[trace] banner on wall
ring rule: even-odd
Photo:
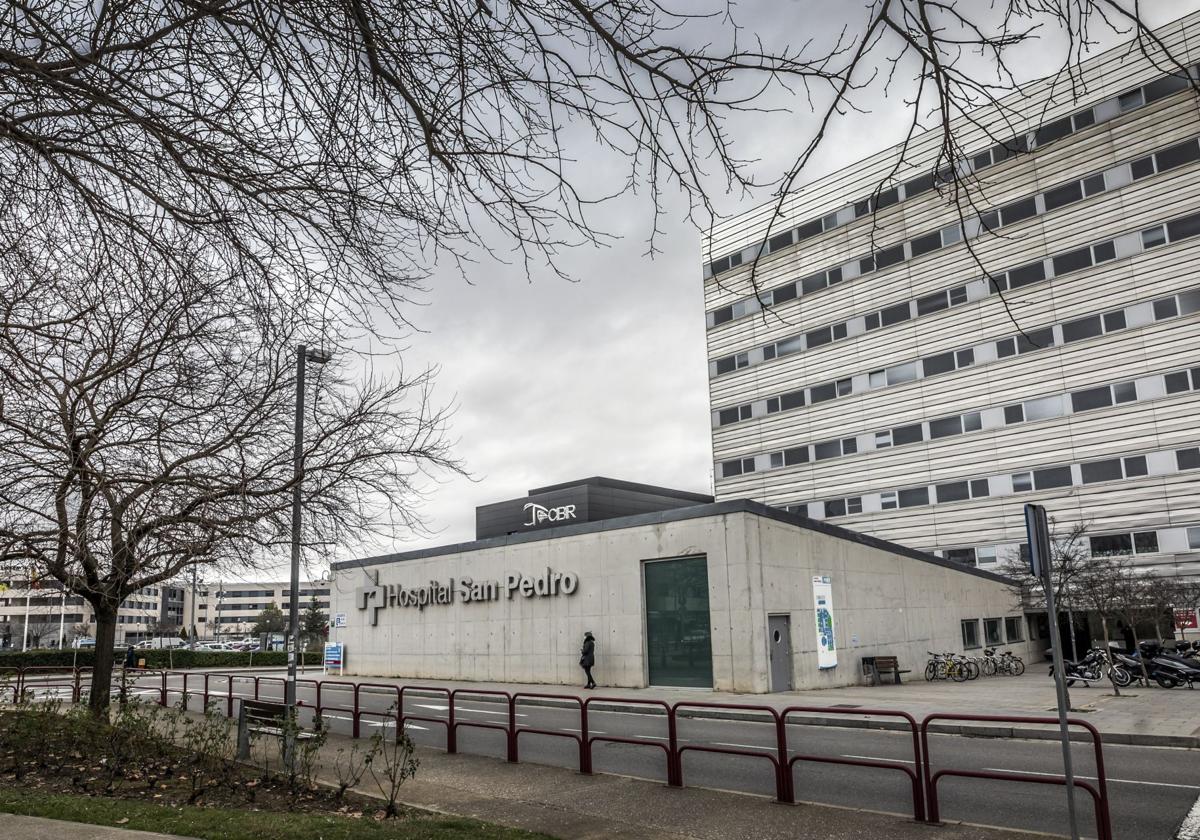
[[[813,576],[813,588],[817,642],[818,669],[827,669],[836,667],[837,663],[835,625],[833,613],[831,580],[829,576]]]
[[[1200,629],[1200,621],[1198,621],[1198,611],[1195,609],[1176,609],[1174,612],[1176,629],[1181,630],[1196,629]]]
[[[336,669],[340,675],[344,668],[344,644],[339,642],[328,642],[324,644],[323,667],[323,672],[327,673],[332,670]]]

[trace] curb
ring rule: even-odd
[[[929,733],[985,738],[1014,738],[1034,740],[1060,740],[1059,731],[1054,727],[994,726],[975,724],[932,723],[928,728]],[[797,713],[797,717],[789,718],[790,724],[897,731],[912,731],[906,723],[894,720],[814,715],[810,713]],[[1104,744],[1200,749],[1200,736],[1100,732]],[[765,713],[698,708],[681,710],[677,716],[685,718],[765,723]],[[664,713],[651,705],[614,702],[596,702],[589,706],[589,711],[610,712],[656,716]],[[521,698],[519,705],[555,708],[572,708],[571,704],[544,698]],[[502,699],[489,695],[470,696],[470,690],[463,690],[471,703],[505,703]],[[1073,729],[1070,733],[1071,742],[1091,743],[1089,732]],[[409,696],[440,697],[440,693],[413,691]]]

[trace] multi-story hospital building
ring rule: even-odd
[[[971,115],[990,131],[961,124],[970,156],[955,165],[977,183],[965,216],[939,185],[934,170],[941,133],[917,137],[898,166],[899,149],[884,150],[787,195],[777,218],[774,204],[752,210],[717,227],[706,242],[704,273],[716,499],[749,498],[987,569],[1024,543],[1023,503],[1042,502],[1062,525],[1085,522],[1091,551],[1130,555],[1138,564],[1174,574],[1200,575],[1200,85],[1200,14],[1164,26],[1159,35],[1176,60],[1147,58],[1125,45],[1081,65],[1074,94],[1063,84],[1031,83],[997,112]]]

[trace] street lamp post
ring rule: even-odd
[[[329,362],[332,357],[329,352],[316,348],[309,348],[302,344],[297,346],[297,363],[295,397],[292,512],[288,642],[288,670],[285,688],[285,702],[288,722],[285,734],[285,763],[290,773],[294,768],[297,661],[299,648],[299,570],[300,563],[302,482],[304,469],[303,447],[304,443],[304,402],[306,362],[312,362],[319,365]]]

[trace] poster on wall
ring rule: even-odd
[[[831,580],[829,576],[813,576],[813,587],[817,641],[818,668],[823,670],[836,667],[837,663],[835,628],[833,613]]]
[[[1195,609],[1176,609],[1174,612],[1175,619],[1174,621],[1176,629],[1182,631],[1200,629],[1200,621],[1198,621],[1198,611]]]

